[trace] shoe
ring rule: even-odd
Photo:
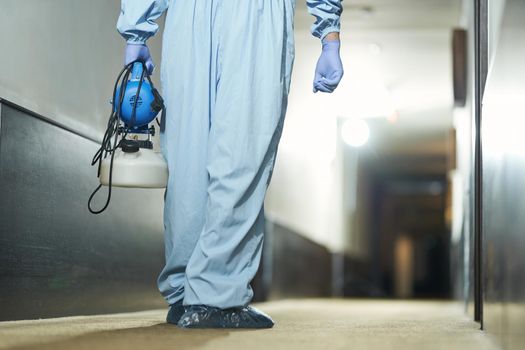
[[[167,315],[166,322],[172,324],[177,324],[181,317],[185,312],[185,309],[181,299],[181,301],[176,302],[175,304],[171,304]]]
[[[181,328],[226,328],[249,329],[272,328],[274,324],[273,320],[267,315],[253,307],[248,306],[240,308],[221,309],[214,307],[201,305],[186,306],[186,311],[179,320],[177,326]]]

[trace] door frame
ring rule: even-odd
[[[474,81],[474,119],[475,127],[474,150],[474,319],[481,324],[483,330],[483,258],[483,169],[482,146],[482,102],[488,70],[488,0],[474,0],[474,69],[475,74]]]

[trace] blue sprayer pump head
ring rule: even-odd
[[[122,106],[120,112],[120,119],[129,127],[140,127],[145,126],[152,122],[156,117],[160,109],[155,108],[155,94],[148,78],[147,80],[145,73],[143,78],[144,67],[142,62],[134,62],[130,78],[126,83]],[[115,108],[118,108],[120,92],[120,85],[116,94]],[[140,86],[140,91],[138,97],[138,101],[135,103],[139,86]],[[133,111],[136,104],[136,111],[133,119]]]
[[[98,176],[100,180],[100,184],[89,197],[88,204],[89,211],[94,214],[99,214],[105,211],[111,199],[112,186],[151,188],[163,188],[167,186],[168,169],[167,164],[160,154],[154,151],[151,136],[155,136],[155,127],[148,124],[154,121],[158,113],[162,111],[162,121],[164,121],[166,109],[161,95],[155,88],[150,76],[145,73],[145,66],[143,62],[136,61],[125,65],[118,75],[113,90],[113,96],[111,112],[101,145],[94,156],[91,165],[98,165]],[[102,208],[95,210],[92,206],[92,200],[103,185],[108,186],[106,201]],[[139,140],[137,134],[148,135],[148,140]],[[158,124],[162,133],[164,124],[157,119]],[[125,157],[132,152],[133,157]],[[136,136],[128,139],[128,135]]]

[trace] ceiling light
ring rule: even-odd
[[[368,124],[364,120],[355,118],[345,120],[343,124],[341,130],[341,136],[344,142],[348,145],[354,147],[360,147],[367,143],[369,139],[370,135],[370,130]]]

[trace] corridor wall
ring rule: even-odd
[[[0,6],[0,135],[0,320],[118,312],[164,306],[154,282],[163,262],[162,223],[163,191],[115,190],[109,210],[100,216],[92,216],[87,209],[88,197],[97,184],[96,168],[89,166],[107,122],[114,79],[121,68],[125,43],[115,29],[121,1],[92,0],[88,1],[54,0],[2,0]],[[154,38],[150,44],[155,58],[160,58],[160,40]],[[102,190],[97,202],[100,206],[106,192]]]
[[[482,132],[483,167],[483,222],[484,246],[483,258],[484,278],[484,326],[487,331],[498,336],[506,349],[521,349],[525,340],[525,280],[522,275],[525,270],[525,185],[525,140],[524,136],[525,120],[523,111],[525,91],[525,43],[523,39],[525,35],[525,1],[521,0],[493,1],[503,9],[492,14],[497,17],[491,21],[489,46],[491,53],[490,69],[483,101]]]

